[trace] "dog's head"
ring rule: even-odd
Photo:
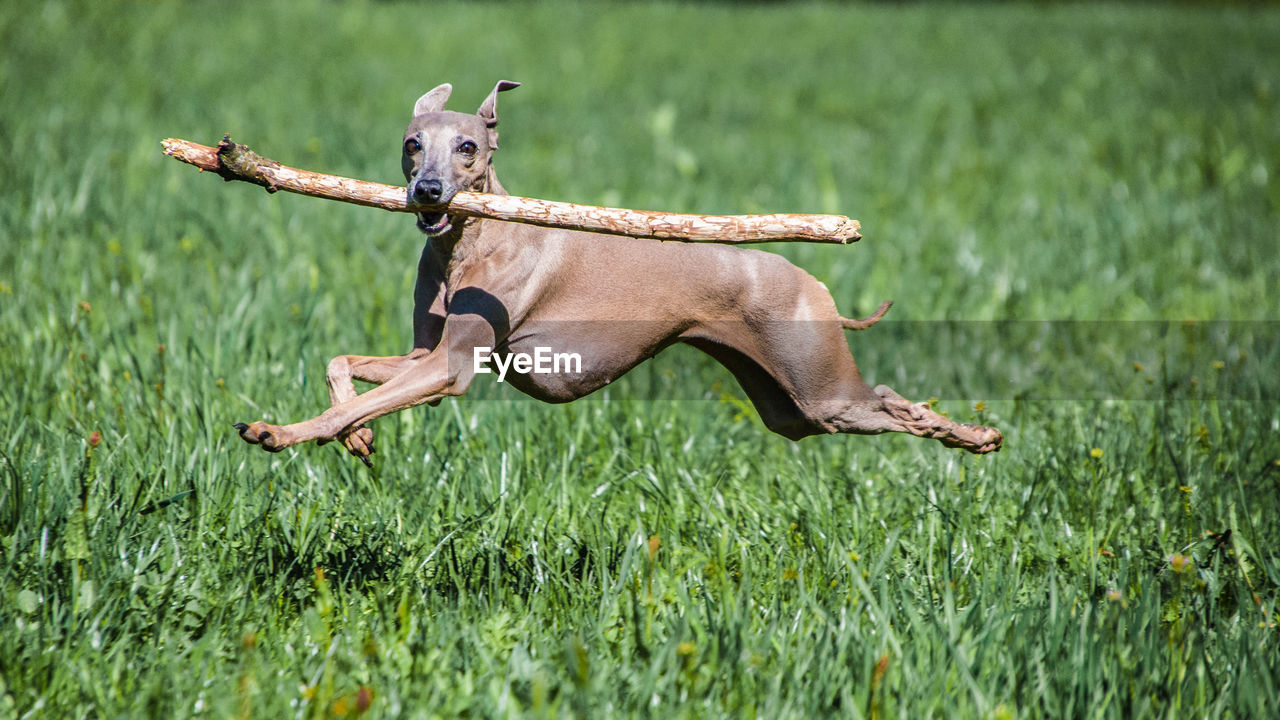
[[[452,228],[451,219],[444,209],[460,189],[482,190],[484,186],[493,151],[498,147],[496,104],[497,93],[517,87],[520,83],[500,80],[474,115],[443,110],[453,88],[448,84],[440,85],[418,99],[413,110],[413,117],[405,132],[403,142],[402,167],[407,184],[407,201],[411,204],[427,206],[432,210],[417,212],[419,230],[430,236],[444,234]]]

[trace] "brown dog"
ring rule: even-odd
[[[236,425],[243,440],[274,452],[302,442],[340,440],[350,452],[368,463],[373,433],[364,425],[379,416],[464,393],[477,373],[494,372],[526,394],[547,402],[569,402],[601,388],[674,342],[684,342],[707,353],[733,372],[769,429],[793,440],[814,434],[907,432],[979,454],[1000,449],[1003,435],[993,428],[956,423],[932,411],[927,403],[911,403],[884,385],[872,388],[861,378],[842,332],[867,328],[884,316],[888,303],[862,321],[841,317],[825,285],[776,254],[734,247],[606,236],[483,219],[456,219],[443,211],[418,213],[417,225],[429,238],[420,258],[415,298],[413,351],[397,357],[338,356],[327,367],[332,408],[310,420],[281,427],[260,422]],[[457,191],[466,189],[505,194],[490,160],[497,147],[496,96],[517,83],[499,82],[475,115],[443,110],[452,86],[441,85],[419,98],[405,134],[402,162],[410,203],[444,209]],[[379,385],[363,394],[356,394],[352,378]]]

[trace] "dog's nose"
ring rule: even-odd
[[[439,202],[443,193],[443,186],[441,180],[431,179],[420,179],[414,184],[413,193],[414,201],[420,204],[434,204]]]

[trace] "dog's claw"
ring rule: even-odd
[[[366,455],[360,455],[359,458],[368,468],[372,469],[373,465],[370,458]]]
[[[248,429],[248,425],[246,423],[238,422],[232,426],[240,433],[244,433],[243,432]]]

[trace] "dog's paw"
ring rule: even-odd
[[[372,430],[366,427],[360,426],[341,437],[342,444],[350,453],[358,458],[368,467],[373,467],[369,456],[376,451],[373,445],[373,435]]]
[[[986,440],[976,452],[982,454],[993,452],[999,452],[1003,445],[1003,435],[998,429],[987,427],[982,428],[988,432]]]
[[[291,444],[283,437],[282,428],[261,421],[257,421],[249,424],[238,423],[234,425],[242,440],[250,444],[257,445],[270,452],[279,452]]]
[[[1003,435],[999,430],[986,426],[967,424],[957,424],[946,436],[939,438],[945,446],[963,449],[974,454],[985,454],[999,451],[1003,444]]]

